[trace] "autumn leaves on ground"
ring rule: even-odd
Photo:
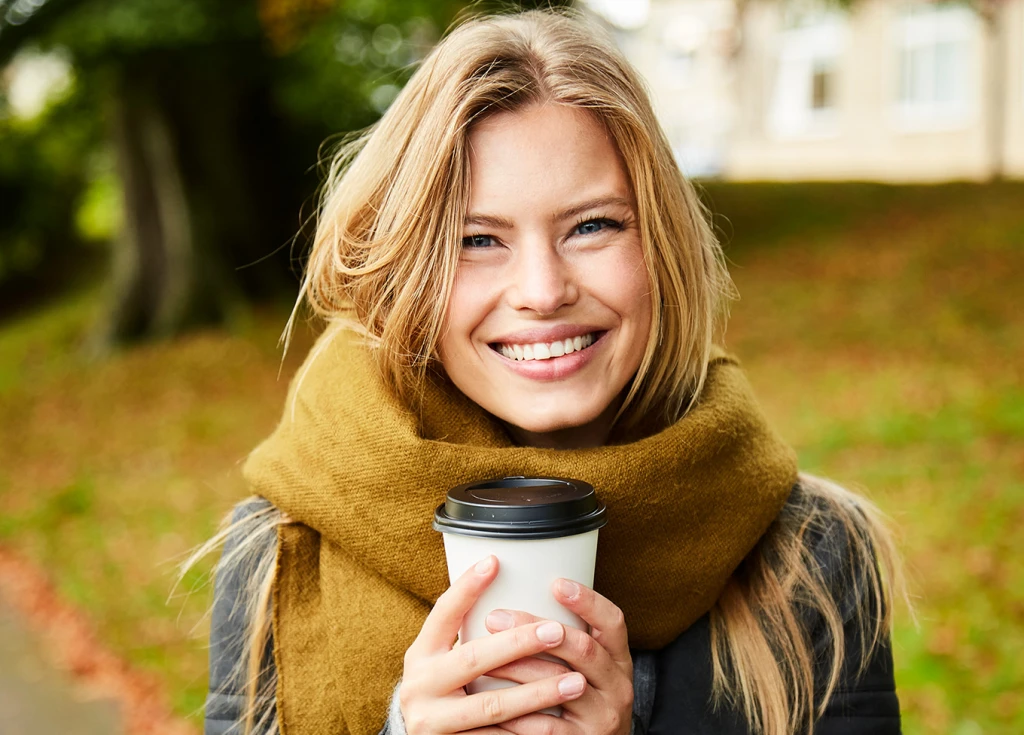
[[[891,187],[867,185],[711,186],[706,192],[741,295],[733,310],[726,345],[740,356],[769,415],[799,451],[804,468],[867,491],[899,528],[918,616],[917,628],[901,609],[894,645],[906,733],[1014,733],[1024,731],[1024,511],[1024,328],[1018,284],[1024,275],[1024,184],[990,186]],[[87,290],[0,324],[0,546],[46,571],[63,601],[80,608],[102,644],[163,684],[173,708],[199,731],[206,672],[204,613],[210,595],[197,571],[171,597],[176,561],[213,532],[219,519],[244,493],[237,465],[277,421],[289,377],[310,342],[305,333],[282,364],[275,345],[285,314],[258,312],[228,332],[202,332],[174,342],[141,346],[98,362],[84,359],[80,347],[101,297],[97,289]]]

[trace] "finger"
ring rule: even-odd
[[[616,662],[623,664],[631,661],[628,643],[628,634],[623,613],[614,603],[587,586],[565,579],[558,579],[553,583],[552,588],[557,601],[591,625],[591,634],[607,651]]]
[[[486,627],[492,632],[496,632],[509,629],[513,627],[524,625],[542,620],[542,619],[527,612],[515,610],[495,609],[490,612],[485,620]]]
[[[425,621],[419,633],[407,652],[407,656],[422,656],[450,650],[465,616],[482,593],[494,579],[498,570],[498,559],[492,555],[480,561],[460,576],[438,599]]]
[[[632,691],[625,695],[610,698],[594,689],[589,683],[585,694],[562,705],[562,720],[568,724],[571,732],[580,732],[587,733],[594,732],[611,733],[632,732]]]
[[[576,699],[586,691],[586,683],[582,675],[574,672],[563,676],[501,689],[477,693],[457,700],[454,704],[434,713],[432,724],[436,730],[442,732],[454,732],[501,723]]]
[[[487,672],[509,663],[556,647],[564,641],[565,627],[554,621],[542,621],[469,641],[445,653],[435,667],[429,685],[432,691],[446,693],[464,685]]]
[[[601,691],[613,691],[622,686],[625,680],[632,678],[632,665],[631,660],[625,665],[616,662],[609,653],[592,635],[567,626],[565,638],[561,644],[547,652],[564,662],[570,669],[583,674],[591,688]]]
[[[499,678],[521,684],[527,683],[554,676],[560,676],[571,672],[570,668],[557,663],[532,656],[516,660],[485,673],[486,676]]]
[[[518,735],[535,735],[542,733],[549,735],[558,735],[575,732],[573,725],[559,717],[552,715],[538,712],[519,717],[502,723],[501,727],[508,732]]]
[[[632,661],[627,649],[627,659],[623,662],[616,661],[598,640],[593,635],[566,625],[566,640],[559,646],[548,653],[560,658],[573,670],[579,671],[584,674],[590,684],[600,690],[613,687],[617,679],[621,678],[624,669],[628,669],[630,676],[632,672]],[[494,630],[506,630],[528,624],[541,619],[522,611],[497,609],[490,613],[485,621],[488,628]]]

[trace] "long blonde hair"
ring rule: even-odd
[[[458,260],[469,184],[467,138],[473,125],[488,115],[542,102],[585,108],[605,125],[620,151],[635,195],[641,239],[651,282],[653,318],[647,348],[620,415],[621,424],[678,421],[701,394],[713,341],[733,288],[700,198],[679,172],[640,79],[601,28],[573,13],[533,12],[473,19],[456,28],[435,48],[376,126],[341,147],[331,164],[320,207],[317,230],[288,334],[302,303],[327,320],[341,320],[364,333],[375,345],[381,372],[398,396],[414,402],[419,382],[434,367]],[[840,533],[844,542],[843,587],[859,605],[852,613],[862,663],[887,634],[891,617],[889,599],[897,567],[892,545],[872,505],[835,485],[804,476],[782,514],[734,576],[711,613],[715,699],[738,706],[755,732],[777,735],[808,729],[825,707],[836,684],[848,643],[843,630],[851,615],[838,604],[836,580],[823,574],[813,556],[820,540]],[[251,601],[248,662],[240,663],[240,678],[248,682],[247,734],[272,705],[273,688],[260,673],[269,629],[267,623],[274,566],[262,566]],[[817,692],[810,632],[800,610],[811,610],[822,622],[827,636],[825,691]],[[205,545],[207,550],[232,533],[241,533],[243,548],[288,520],[273,512],[254,526],[248,517]],[[243,558],[236,554],[221,560],[220,574]]]

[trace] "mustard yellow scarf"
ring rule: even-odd
[[[437,598],[449,586],[441,536],[431,528],[432,513],[452,486],[477,479],[518,474],[572,477],[591,483],[608,507],[608,524],[601,530],[594,588],[623,609],[632,647],[660,649],[711,608],[728,578],[780,511],[796,478],[795,455],[768,426],[735,359],[718,352],[714,356],[700,401],[683,419],[656,434],[628,444],[577,450],[549,450],[514,446],[495,419],[449,386],[429,384],[418,412],[399,404],[381,382],[370,352],[350,333],[334,328],[321,337],[293,381],[283,417],[273,434],[251,454],[243,471],[255,492],[269,499],[296,522],[280,528],[273,621],[278,682],[278,712],[284,735],[376,735],[385,721],[389,697],[402,672],[403,656]]]

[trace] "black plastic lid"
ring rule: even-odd
[[[574,535],[601,528],[607,522],[605,505],[598,499],[592,486],[583,481],[559,478],[513,476],[468,483],[455,487],[448,492],[446,501],[436,509],[432,528],[443,533],[507,539],[542,539]]]

